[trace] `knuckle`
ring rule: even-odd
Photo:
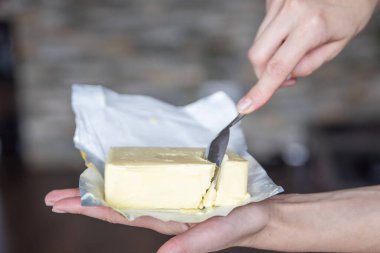
[[[264,57],[261,56],[255,48],[253,48],[248,51],[248,57],[250,61],[253,65],[260,65],[264,64],[264,59],[265,61]]]
[[[171,239],[167,246],[170,249],[169,252],[180,252],[184,253],[188,252],[184,245],[180,240],[175,237]]]
[[[301,73],[303,77],[311,75],[313,73],[314,69],[309,63],[308,65],[306,65],[302,73]]]
[[[313,11],[312,13],[307,16],[309,16],[307,20],[304,23],[302,32],[305,34],[306,38],[312,39],[315,43],[316,44],[322,43],[325,39],[327,36],[327,30],[328,32],[326,21],[324,17],[323,18],[323,14],[317,11]]]
[[[256,86],[250,93],[249,95],[254,104],[254,108],[258,108],[265,104],[267,100],[268,100],[270,96],[270,92],[266,89],[260,86]]]
[[[314,72],[313,71],[312,69],[308,67],[304,67],[304,68],[299,70],[299,71],[296,72],[296,75],[299,77],[305,77],[310,75]]]
[[[326,22],[324,18],[322,13],[319,11],[314,11],[314,12],[310,14],[307,24],[309,29],[313,29],[317,31],[318,32],[324,31],[326,27]]]
[[[273,60],[269,62],[266,69],[267,74],[274,77],[280,77],[288,75],[286,65],[283,61],[277,60]]]
[[[287,10],[284,11],[293,13],[299,17],[301,26],[299,27],[301,32],[306,36],[315,40],[321,40],[326,37],[327,29],[327,22],[323,10],[311,7],[309,1],[299,0],[291,0],[286,3]]]
[[[304,77],[308,76],[313,73],[314,69],[314,68],[311,62],[309,61],[303,61],[302,64],[293,71],[296,76],[300,77]]]

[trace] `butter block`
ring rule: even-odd
[[[213,181],[209,188],[204,196],[201,207],[209,208],[215,206],[234,206],[240,204],[250,197],[249,193],[247,192],[248,174],[248,161],[242,158],[236,154],[230,151],[228,151],[223,160],[220,170],[219,178],[216,183]]]
[[[249,194],[247,193],[248,173],[248,161],[242,158],[236,154],[232,152],[227,152],[226,159],[222,162],[220,174],[219,179],[217,183],[216,190],[216,198],[214,204],[216,206],[222,206],[235,205],[240,203],[249,198]]]
[[[250,196],[247,192],[248,162],[232,152],[228,152],[222,164],[219,180],[214,190],[209,189],[217,166],[203,158],[205,149],[197,148],[152,148],[120,147],[110,149],[105,169],[105,199],[111,206],[121,209],[196,209],[204,207],[235,205],[240,203]]]
[[[133,148],[124,147],[120,148],[111,148],[105,168],[105,198],[108,203],[114,207],[122,209],[128,209],[132,208],[139,209],[154,209],[158,208],[167,209],[198,208],[214,174],[215,165],[207,160],[203,159],[203,150],[194,148]]]

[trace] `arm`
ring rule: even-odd
[[[219,217],[208,220],[171,239],[160,249],[159,253],[196,253],[208,252],[235,246],[251,247],[272,250],[295,252],[380,252],[380,186],[371,187],[316,194],[291,195],[280,195],[259,203],[255,203],[236,209],[226,217]]]
[[[297,0],[267,0],[267,13],[258,31],[254,42],[248,55],[259,80],[237,105],[240,113],[249,113],[259,108],[269,100],[280,86],[290,86],[296,84],[296,78],[308,76],[326,62],[334,58],[345,46],[349,41],[363,29],[368,22],[379,0],[311,0],[307,1]]]
[[[380,252],[380,186],[362,188],[317,194],[293,195],[284,195],[273,198],[268,204],[270,207],[270,218],[268,223],[263,230],[253,235],[244,242],[243,245],[260,248],[276,250],[299,252],[312,251],[327,252]]]
[[[159,253],[205,253],[237,246],[249,247],[273,250],[297,252],[327,251],[332,252],[380,252],[380,186],[369,187],[315,194],[298,194],[280,195],[258,203],[254,203],[234,209],[227,217],[214,217],[198,224],[183,224],[175,222],[163,222],[150,217],[142,217],[133,221],[129,221],[107,207],[84,207],[80,205],[79,191],[70,189],[50,192],[45,199],[47,204],[53,206],[53,211],[60,213],[80,214],[114,223],[149,228],[165,234],[177,234],[160,248]]]

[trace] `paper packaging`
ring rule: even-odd
[[[81,202],[83,206],[94,206],[98,205],[109,206],[104,199],[104,185],[103,174],[106,157],[110,147],[125,146],[154,147],[206,147],[219,131],[233,119],[237,114],[233,101],[222,91],[183,107],[177,107],[147,96],[129,95],[121,95],[100,86],[75,84],[72,90],[72,106],[75,114],[76,128],[74,139],[75,146],[81,153],[86,162],[87,169],[80,176],[79,185],[81,196]],[[249,161],[249,168],[248,191],[251,196],[244,204],[261,201],[283,191],[282,187],[275,184],[260,165],[247,151],[247,146],[241,128],[237,125],[231,129],[231,134],[228,148],[242,156]],[[236,207],[231,206],[226,207],[217,207],[190,212],[179,210],[138,210],[134,209],[122,210],[114,209],[130,220],[147,215],[166,221],[170,220],[174,221],[194,223],[203,221],[214,216],[225,216]]]

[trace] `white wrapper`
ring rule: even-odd
[[[109,206],[104,200],[104,182],[103,178],[104,164],[109,148],[118,146],[177,147],[206,147],[219,131],[233,119],[237,114],[233,101],[222,91],[183,107],[176,107],[150,97],[134,95],[121,95],[100,86],[84,85],[73,85],[72,96],[72,106],[75,113],[76,127],[74,141],[76,148],[85,153],[87,169],[81,174],[79,184],[82,206],[89,206],[100,205]],[[248,191],[252,197],[243,204],[261,201],[283,191],[282,187],[276,185],[269,177],[265,171],[248,152],[243,132],[239,126],[235,126],[231,130],[230,142],[228,148],[241,155],[249,161],[249,174]],[[217,207],[201,210],[197,212],[189,212],[178,210],[137,210],[133,209],[123,210],[114,209],[130,220],[147,215],[166,221],[170,220],[182,222],[200,222],[214,216],[225,216],[236,207],[230,206],[228,207]]]

